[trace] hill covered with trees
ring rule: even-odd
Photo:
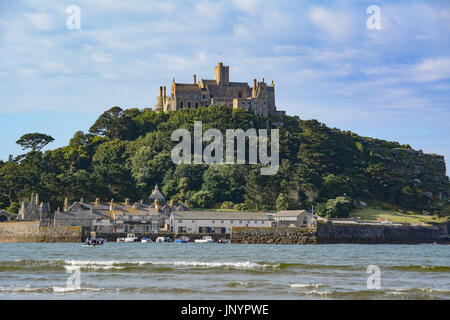
[[[166,197],[178,202],[186,202],[193,208],[223,208],[245,210],[307,209],[314,205],[322,215],[333,217],[347,215],[355,200],[369,202],[378,201],[417,210],[440,211],[446,205],[449,194],[449,184],[443,157],[413,150],[409,145],[363,137],[351,132],[329,127],[315,120],[305,120],[285,115],[275,118],[260,118],[247,111],[220,106],[214,106],[209,108],[188,109],[167,113],[157,113],[150,109],[123,109],[114,107],[103,113],[92,126],[88,133],[76,132],[67,146],[43,152],[42,147],[54,139],[48,135],[38,133],[25,135],[17,141],[24,149],[31,149],[28,153],[0,162],[0,208],[6,208],[13,213],[17,212],[19,200],[28,198],[32,192],[39,193],[40,198],[50,202],[52,208],[62,207],[65,196],[72,200],[83,198],[89,202],[95,199],[122,201],[126,198],[135,201],[147,198],[156,183],[160,186]],[[173,164],[171,158],[171,149],[179,142],[172,142],[170,136],[175,129],[186,128],[192,132],[195,120],[203,121],[203,129],[216,128],[225,133],[225,129],[276,128],[280,129],[280,169],[276,175],[268,176],[261,175],[260,165],[202,165]]]

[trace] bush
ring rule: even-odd
[[[211,208],[214,203],[213,198],[211,193],[207,191],[199,191],[192,196],[190,200],[194,207],[203,208]]]
[[[318,212],[320,216],[323,216],[329,218],[348,218],[351,210],[355,208],[354,200],[349,197],[338,197],[334,199],[329,199],[324,205],[322,204],[317,207]]]
[[[281,193],[280,193],[276,201],[276,209],[279,211],[283,210],[287,210],[289,207],[289,199],[285,194]]]
[[[233,209],[235,205],[234,206],[233,202],[229,201],[224,201],[221,206],[221,209]]]

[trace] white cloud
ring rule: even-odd
[[[450,79],[450,57],[440,57],[438,58],[429,58],[425,59],[418,64],[414,65],[412,69],[415,75],[415,81],[425,82],[441,80],[446,79]]]
[[[31,25],[36,29],[42,31],[48,31],[53,29],[54,27],[54,23],[52,19],[53,18],[50,14],[44,13],[28,13],[27,15],[26,13],[26,18],[30,21]]]
[[[353,18],[349,9],[346,13],[331,9],[327,9],[320,7],[311,7],[309,10],[309,18],[310,22],[318,28],[322,32],[321,36],[329,40],[342,40],[349,39],[352,35],[352,22]]]

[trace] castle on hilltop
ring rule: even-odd
[[[174,78],[171,87],[171,97],[166,96],[166,87],[161,85],[159,95],[156,100],[155,110],[164,112],[173,111],[185,108],[197,108],[201,106],[222,105],[234,108],[240,108],[251,111],[256,115],[265,117],[278,113],[275,104],[274,81],[269,86],[265,83],[263,78],[262,83],[253,78],[253,87],[250,87],[247,82],[229,82],[229,67],[220,62],[215,68],[215,80],[209,80],[202,79],[198,83],[195,74],[193,77],[193,83],[176,83]]]

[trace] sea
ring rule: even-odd
[[[429,244],[415,245],[372,245],[350,244],[290,245],[194,243],[126,243],[107,242],[102,246],[85,246],[81,243],[0,243],[0,299],[166,299],[175,300],[230,299],[235,300],[262,299],[450,299],[450,246]]]

